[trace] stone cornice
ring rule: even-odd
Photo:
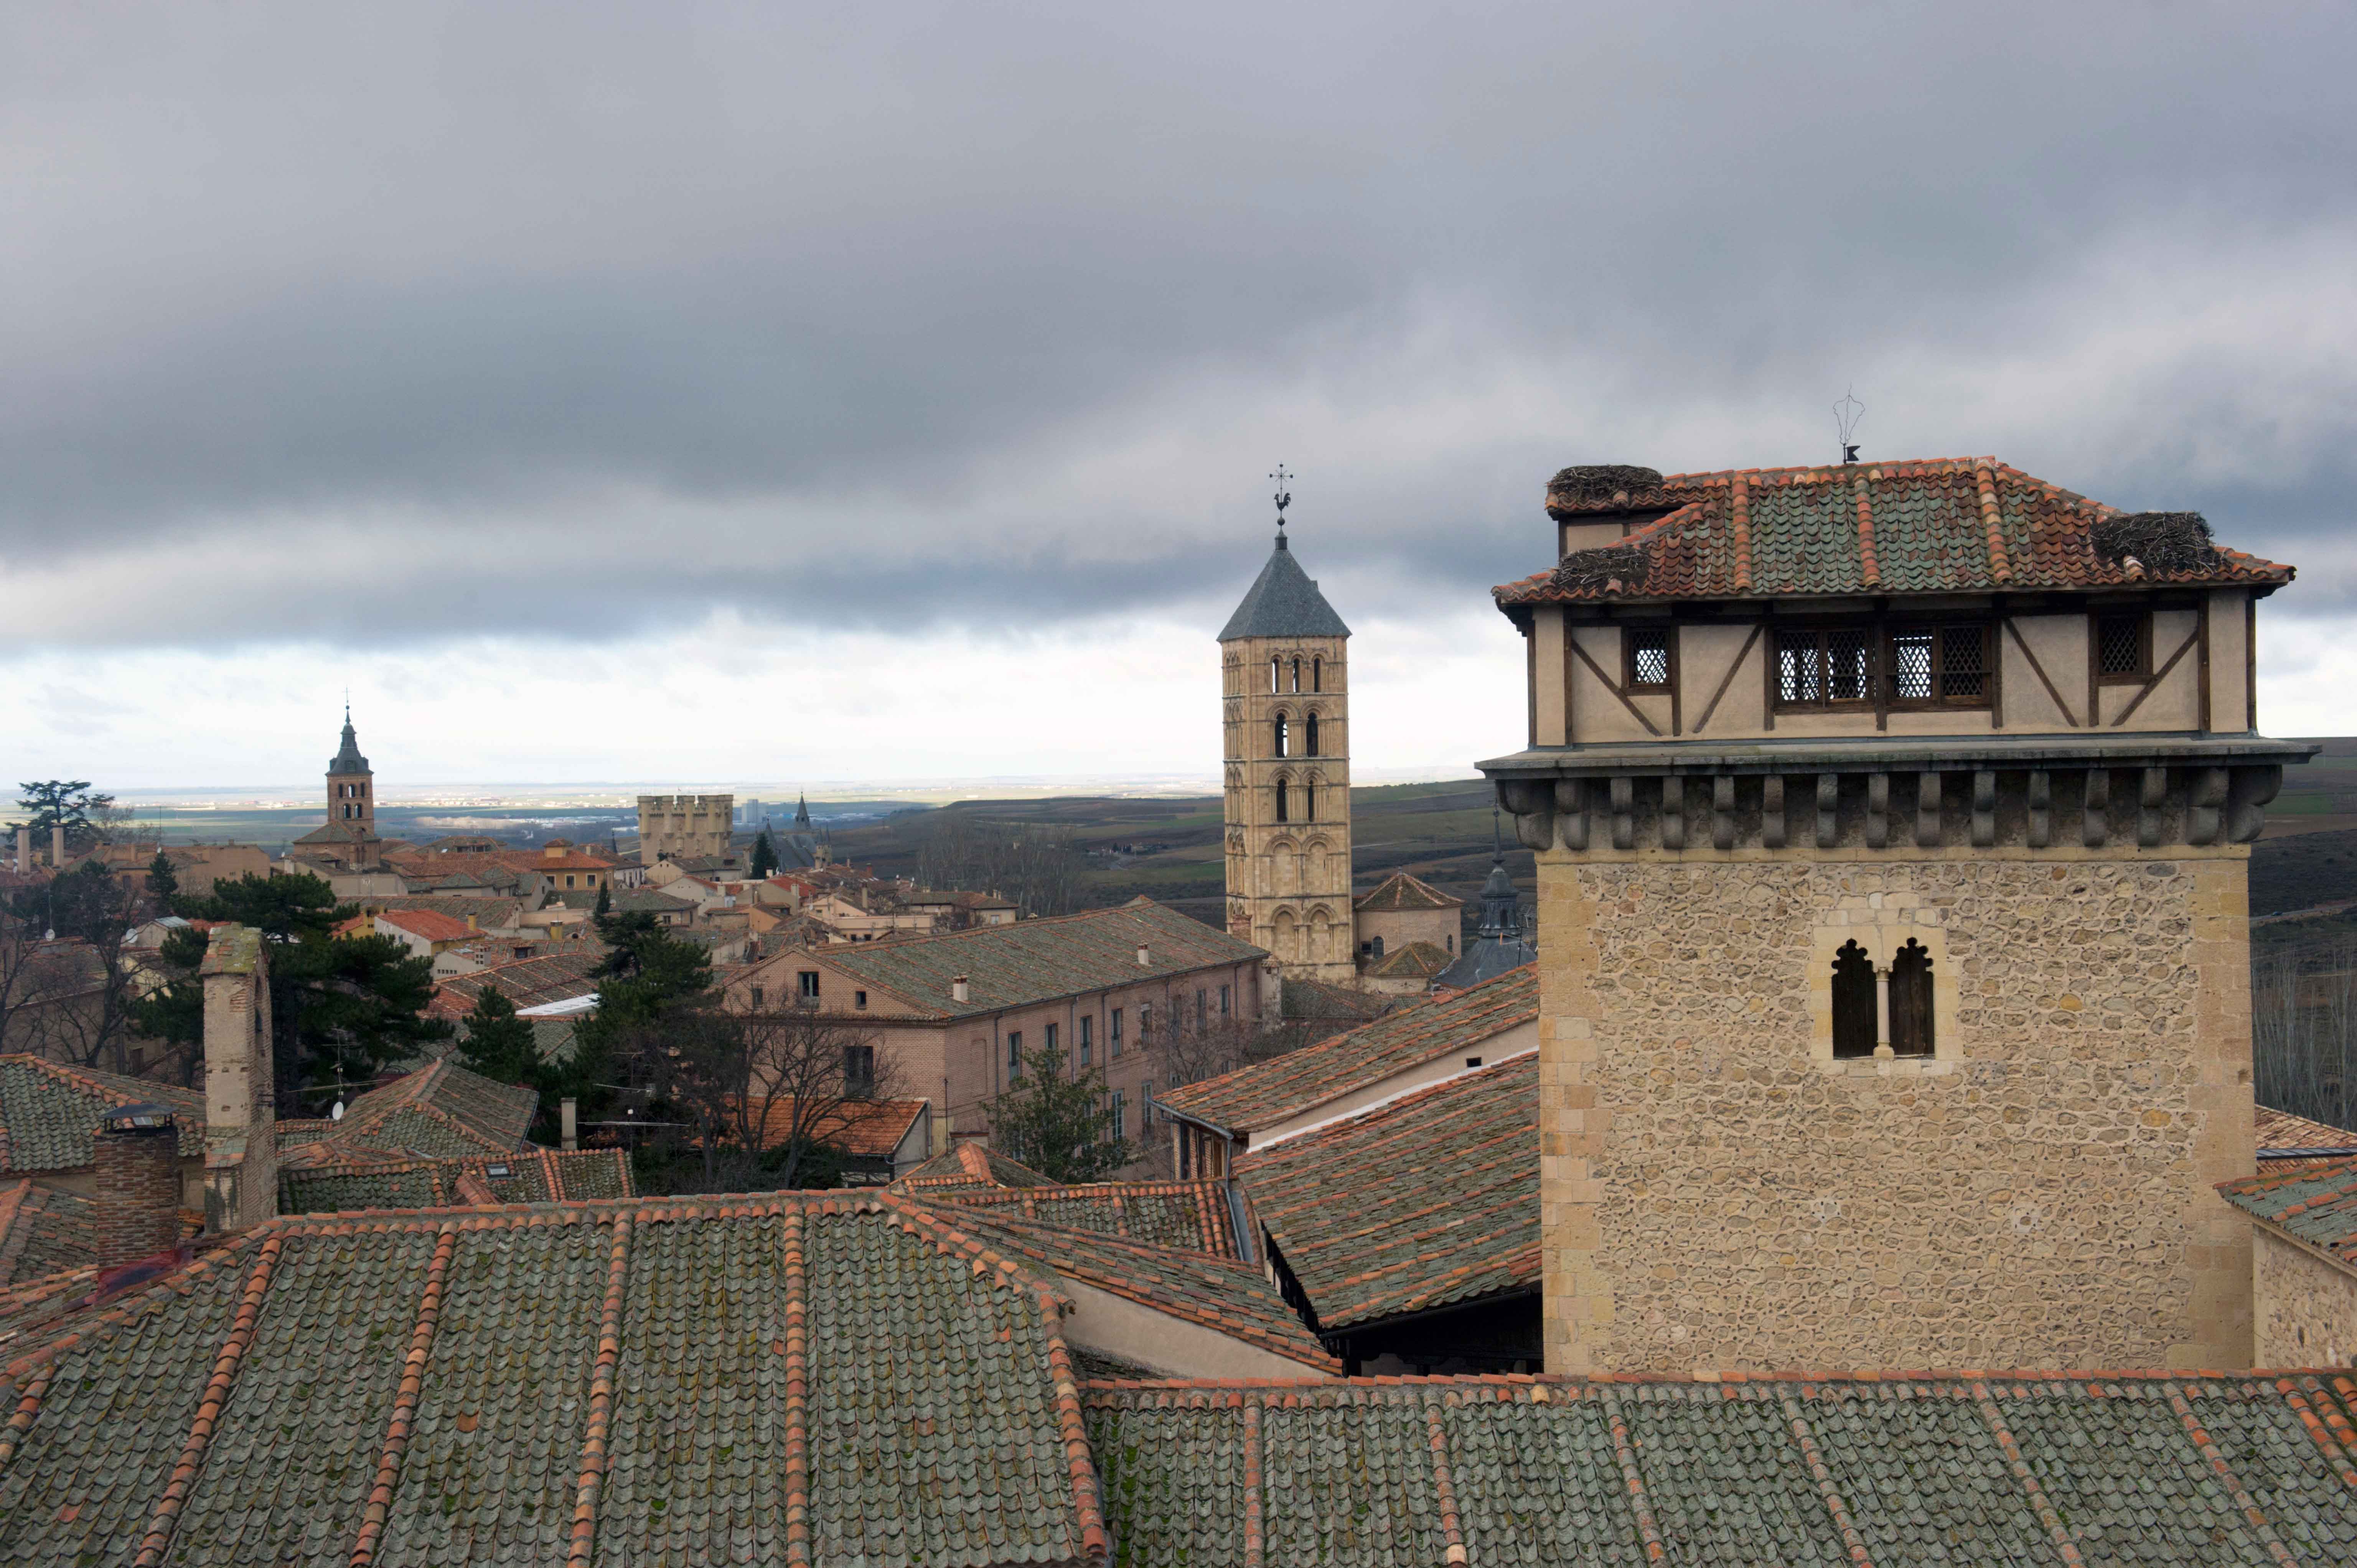
[[[1826,850],[2147,850],[2246,843],[2258,836],[2287,764],[2306,762],[2319,747],[2250,736],[2144,736],[2116,737],[2072,736],[1806,739],[1706,745],[1686,742],[1536,748],[1481,763],[1525,847],[1587,853]]]

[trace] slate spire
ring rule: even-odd
[[[366,758],[358,751],[355,730],[347,703],[339,750],[328,766],[328,772],[332,776],[370,774],[371,770]]]

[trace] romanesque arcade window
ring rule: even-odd
[[[1272,726],[1273,756],[1282,758],[1288,755],[1289,728],[1287,716],[1281,713],[1274,716]]]
[[[1315,757],[1320,755],[1319,741],[1319,719],[1314,712],[1307,715],[1305,723],[1306,733],[1305,736],[1306,746],[1305,756]]]
[[[1289,793],[1287,781],[1281,779],[1276,781],[1275,788],[1275,816],[1277,822],[1286,822],[1289,821]]]

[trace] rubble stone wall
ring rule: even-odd
[[[1862,857],[1859,851],[1541,855],[1543,1208],[1549,1371],[1688,1371],[1703,1369],[2250,1366],[2253,1349],[2250,1227],[2212,1187],[2253,1169],[2245,849],[2186,853],[1946,850]],[[1833,1060],[1826,1021],[1831,952],[1846,927],[1876,950],[1929,931],[1939,982],[1937,1056],[1928,1060]]]
[[[2357,1365],[2357,1274],[2262,1228],[2256,1228],[2254,1283],[2256,1315],[2255,1364],[2276,1369]]]

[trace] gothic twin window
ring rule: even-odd
[[[1831,709],[1879,703],[1893,707],[1989,707],[1995,672],[1989,625],[1978,622],[1944,625],[1900,625],[1879,632],[1872,625],[1834,625],[1781,629],[1776,636],[1776,705],[1781,709]]]
[[[1831,989],[1834,1056],[1838,1059],[1872,1058],[1878,1044],[1889,1043],[1895,1057],[1928,1058],[1934,1054],[1932,959],[1920,941],[1910,939],[1894,956],[1887,972],[1878,974],[1870,956],[1854,940],[1845,943],[1833,960]],[[1883,993],[1888,988],[1887,1034]]]

